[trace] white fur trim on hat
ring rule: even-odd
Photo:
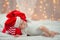
[[[14,26],[15,27],[19,27],[22,21],[20,17],[16,17],[17,19],[16,18],[16,22]]]

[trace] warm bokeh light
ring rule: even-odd
[[[47,7],[44,7],[44,11],[46,8]]]
[[[43,4],[43,0],[41,0],[40,3]]]
[[[36,15],[38,14],[34,14],[34,17],[38,16]]]
[[[44,16],[45,14],[46,13],[41,14]]]
[[[8,5],[4,4],[3,3],[3,7],[6,7]]]
[[[49,16],[45,15],[44,18],[47,19],[48,17]]]
[[[3,4],[2,2],[2,7],[1,11],[4,12],[9,12],[15,9],[17,10],[21,10],[23,12],[28,16],[30,17],[33,16],[33,18],[37,18],[38,20],[38,18],[43,19],[45,18],[46,19],[56,20],[60,20],[59,17],[60,19],[60,16],[57,16],[60,15],[59,13],[60,11],[58,10],[60,10],[59,6],[60,4],[60,0],[20,0],[16,1],[16,0],[15,1],[11,0],[4,0]],[[58,15],[56,15],[56,14],[57,14]]]
[[[4,5],[3,3],[2,13],[5,13],[7,9],[9,12],[9,1],[7,0],[5,0]]]
[[[31,10],[31,14],[35,13],[34,12],[34,10]]]
[[[16,10],[19,10],[19,7],[16,3]]]
[[[29,8],[27,9],[30,11],[33,9]]]
[[[46,13],[46,11],[43,11],[43,13]]]
[[[40,13],[42,11],[40,8]]]
[[[2,13],[5,13],[5,9],[2,9]]]
[[[19,7],[17,4],[16,7]]]
[[[60,19],[57,20],[60,21]]]
[[[48,6],[48,3],[46,3],[45,6]]]
[[[39,7],[40,8],[42,8],[41,4]]]
[[[6,2],[7,5],[9,5],[9,2]]]
[[[31,17],[32,20],[40,20],[40,18],[37,14],[33,14]]]
[[[51,20],[54,21],[55,20],[54,15],[53,13],[51,16]]]
[[[11,10],[8,11],[11,12]]]
[[[55,0],[53,0],[53,3],[56,4],[58,2]]]

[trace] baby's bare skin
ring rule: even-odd
[[[43,36],[50,37],[54,37],[58,32],[51,31],[47,28],[45,26],[41,26],[43,27],[40,27],[40,31],[41,29],[44,33]]]
[[[22,21],[21,25],[18,27],[21,29],[23,29],[27,27],[27,23],[24,21]]]

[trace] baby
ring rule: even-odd
[[[32,22],[28,22],[26,19],[26,18],[25,14],[19,11],[15,10],[11,12],[5,17],[7,18],[4,24],[4,28],[3,28],[2,32],[5,33],[16,36],[20,36],[21,35],[25,33],[24,32],[25,32],[27,35],[34,36],[42,35],[48,37],[54,36],[58,33],[56,32],[50,31],[49,29],[44,26],[40,26],[40,22],[38,21],[33,21],[29,20]],[[22,33],[22,30],[25,31],[23,32]]]

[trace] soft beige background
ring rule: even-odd
[[[36,19],[40,20],[43,19],[43,20],[47,19],[56,20],[60,20],[60,0],[0,0],[0,12],[2,13],[6,13],[12,10],[17,9],[18,9],[23,12],[29,17],[31,17],[36,20]]]

